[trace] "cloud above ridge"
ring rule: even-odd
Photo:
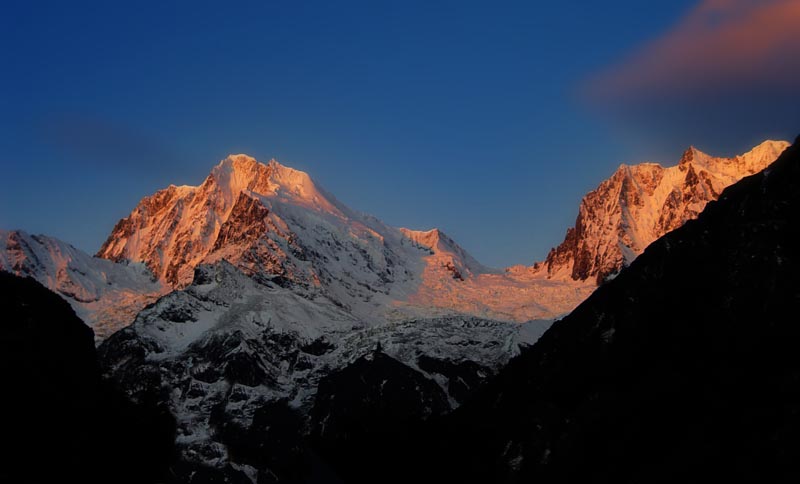
[[[592,77],[583,87],[590,100],[602,102],[633,101],[654,96],[664,99],[713,95],[744,90],[767,89],[796,90],[800,78],[800,0],[703,0],[666,33],[634,52],[627,58]]]
[[[718,154],[734,154],[766,139],[794,139],[800,130],[800,30],[800,0],[698,0],[697,4],[672,26],[616,63],[592,75],[578,86],[582,100],[619,134],[620,141],[644,152],[658,157],[694,143]]]

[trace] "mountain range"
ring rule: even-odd
[[[364,476],[351,456],[372,454],[371,442],[404,442],[409,429],[444,417],[463,405],[471,423],[480,421],[481,403],[513,371],[539,351],[592,301],[630,278],[645,248],[693,222],[708,205],[764,170],[787,149],[789,143],[768,141],[735,158],[715,158],[690,147],[676,166],[665,168],[652,163],[621,167],[582,200],[575,226],[543,262],[500,269],[486,268],[439,229],[424,231],[390,227],[374,217],[347,208],[304,173],[271,161],[265,165],[246,155],[233,155],[221,161],[199,186],[171,186],[145,198],[117,224],[94,258],[56,239],[14,231],[0,233],[0,269],[32,277],[63,297],[94,330],[103,372],[136,406],[166,408],[174,419],[176,458],[169,482],[260,482],[306,480],[333,474],[360,481]],[[460,435],[447,428],[437,438]],[[378,455],[373,462],[397,465]],[[567,319],[550,324],[579,306]]]
[[[482,265],[439,229],[420,231],[388,226],[376,218],[348,208],[314,182],[307,174],[284,166],[273,160],[265,165],[246,155],[233,155],[220,162],[199,186],[171,186],[143,199],[129,215],[118,222],[94,258],[55,238],[18,231],[0,231],[0,269],[33,277],[67,299],[101,339],[130,324],[139,310],[170,291],[190,285],[196,266],[226,260],[251,277],[270,281],[310,298],[323,297],[362,321],[373,323],[458,314],[503,321],[551,320],[569,313],[603,281],[627,265],[654,240],[696,216],[709,201],[716,199],[725,187],[768,166],[789,144],[785,142],[767,141],[735,158],[716,158],[690,147],[675,166],[665,168],[652,162],[622,167],[582,200],[575,226],[568,230],[564,241],[550,252],[543,262],[495,270]]]

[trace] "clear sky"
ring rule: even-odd
[[[230,153],[245,153],[303,170],[350,207],[373,214],[392,225],[423,229],[439,226],[486,265],[501,266],[541,260],[574,221],[581,197],[622,164],[651,160],[673,165],[690,143],[712,154],[733,155],[766,138],[793,138],[800,129],[800,105],[794,92],[800,80],[796,0],[633,0],[537,2],[336,1],[264,2],[5,2],[0,19],[0,227],[53,235],[94,253],[118,219],[128,214],[140,198],[170,184],[199,184],[215,163]]]

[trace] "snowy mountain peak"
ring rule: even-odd
[[[222,160],[212,169],[212,173],[223,171],[233,171],[247,169],[258,163],[256,159],[246,154],[230,154]]]
[[[437,227],[426,231],[422,231],[404,228],[400,228],[400,231],[407,237],[421,246],[425,247],[432,250],[438,247],[443,234]]]
[[[439,259],[439,265],[447,268],[457,280],[462,277],[461,271],[466,275],[477,274],[490,271],[478,262],[450,237],[438,228],[434,228],[426,231],[420,231],[404,228],[399,228],[402,234],[419,246],[429,250],[434,258]]]
[[[225,200],[232,204],[236,201],[240,193],[247,191],[263,197],[270,197],[282,202],[300,205],[319,211],[342,216],[335,200],[316,185],[307,173],[283,165],[273,158],[264,165],[246,154],[230,155],[216,166],[205,183],[211,184],[216,183],[222,190]]]
[[[679,161],[679,165],[683,165],[701,160],[705,161],[711,158],[709,155],[701,151],[695,147],[690,145],[684,152],[681,157]]]
[[[221,161],[212,169],[211,176],[216,182],[222,185],[227,185],[231,179],[238,180],[240,184],[245,185],[256,182],[264,182],[268,180],[276,184],[280,184],[290,187],[296,184],[306,184],[310,182],[310,177],[304,172],[282,165],[274,158],[263,164],[251,156],[244,154],[231,154]]]
[[[218,189],[224,200],[227,208],[231,208],[241,192],[246,190],[264,192],[272,191],[273,183],[271,182],[272,168],[246,155],[239,155],[230,155],[213,168],[210,174],[201,186],[211,190]]]
[[[731,158],[714,157],[691,146],[684,152],[676,166],[665,168],[653,162],[630,166],[623,165],[607,180],[602,183],[582,200],[575,226],[569,229],[564,241],[550,252],[544,264],[536,266],[535,270],[546,270],[549,278],[593,279],[599,282],[627,265],[653,241],[698,215],[709,201],[715,200],[726,187],[745,177],[761,171],[774,161],[790,144],[782,141],[765,141],[744,154]]]
[[[301,183],[309,179],[307,174],[283,165],[273,158],[268,163],[262,163],[247,154],[231,154],[221,161],[212,169],[210,177],[222,186],[233,186],[244,187],[254,183],[265,183],[269,181],[277,184],[279,179],[285,183],[292,184],[292,182]]]
[[[753,174],[762,169],[777,158],[790,144],[785,141],[766,140],[745,153],[731,158],[712,156],[692,146],[685,151],[679,162],[679,166],[692,163],[697,166],[714,170],[721,170],[735,176],[742,173]]]
[[[744,162],[745,164],[757,169],[770,163],[783,153],[791,144],[785,141],[766,140],[749,151],[740,157]]]
[[[246,154],[229,155],[217,164],[200,186],[169,187],[143,199],[130,215],[119,222],[99,251],[98,256],[116,261],[129,260],[144,262],[158,278],[176,287],[184,286],[191,281],[194,267],[206,259],[214,251],[234,250],[223,242],[254,243],[265,231],[287,235],[287,228],[275,211],[285,210],[289,207],[301,208],[341,219],[347,218],[337,201],[316,186],[306,173],[285,166],[273,160],[264,165]],[[269,248],[270,256],[263,254],[274,268],[276,259],[283,259],[287,248],[274,247]],[[231,252],[213,257],[232,257]]]

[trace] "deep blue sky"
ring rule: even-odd
[[[650,126],[592,106],[579,92],[588,79],[671,28],[698,2],[686,0],[583,2],[458,2],[270,2],[161,2],[161,6],[136,2],[5,2],[0,21],[0,163],[0,228],[17,228],[55,236],[94,253],[118,219],[128,214],[140,198],[170,184],[199,184],[215,163],[229,153],[246,153],[266,162],[270,157],[306,172],[350,207],[373,214],[390,224],[421,229],[440,226],[486,265],[500,266],[541,260],[574,221],[580,198],[621,164],[649,160],[674,163],[689,143],[718,154],[736,154],[765,136],[789,137],[797,126],[707,130],[688,130],[682,118],[665,114]],[[728,110],[712,113],[727,120]]]

